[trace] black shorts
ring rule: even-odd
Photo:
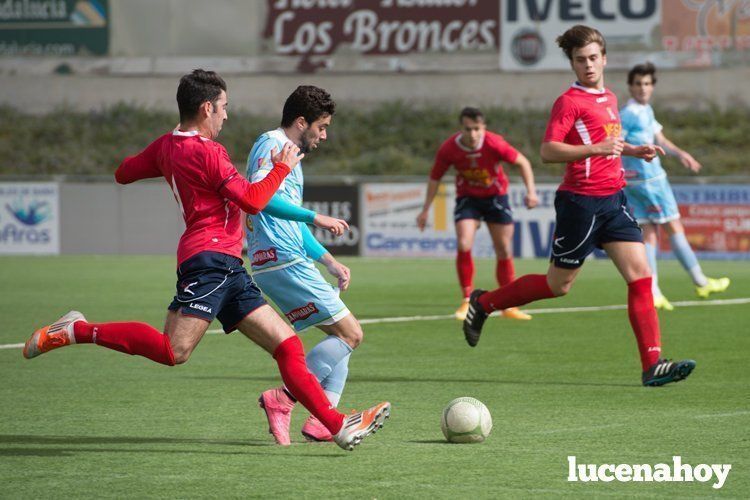
[[[481,198],[466,196],[457,198],[454,211],[454,221],[469,219],[484,221],[488,223],[507,224],[513,224],[513,213],[510,207],[508,195],[497,195],[493,197]]]
[[[251,312],[266,303],[259,289],[248,274],[239,258],[216,252],[201,252],[185,261],[178,267],[177,276],[176,294],[168,309],[172,311],[181,311],[182,314],[201,318],[211,322],[215,317],[220,321],[225,332],[229,333]]]
[[[565,191],[558,191],[555,198],[556,224],[550,259],[558,267],[572,269],[580,267],[587,256],[597,248],[602,248],[602,244],[615,241],[642,242],[642,231],[631,214],[623,191],[604,197],[588,196]]]

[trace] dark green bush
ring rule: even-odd
[[[24,114],[10,107],[0,107],[0,174],[41,175],[65,174],[86,175],[110,175],[124,157],[138,152],[159,135],[171,129],[177,122],[177,114],[120,104],[102,110],[85,113],[62,109],[40,116]],[[425,175],[441,142],[457,129],[456,111],[436,108],[417,108],[401,102],[391,102],[366,111],[342,104],[334,119],[327,143],[305,159],[308,174],[403,175]],[[664,126],[666,135],[704,164],[706,175],[747,174],[747,139],[750,135],[750,109],[713,110],[708,111],[657,110],[657,116]],[[542,165],[538,153],[548,114],[544,111],[485,108],[489,128],[502,134],[531,160],[538,175],[560,176],[561,166]],[[243,169],[249,149],[258,134],[276,126],[279,118],[230,111],[230,120],[226,123],[220,139],[238,166]],[[663,161],[669,173],[685,175],[685,171],[673,157]]]

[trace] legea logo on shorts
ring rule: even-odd
[[[303,320],[308,318],[312,315],[319,312],[319,311],[314,303],[310,302],[310,303],[286,313],[286,317],[288,318],[291,323],[295,323],[296,321]]]
[[[252,261],[252,265],[258,266],[270,262],[277,262],[277,253],[275,248],[270,248],[268,249],[262,249],[257,251],[253,253]]]
[[[609,482],[613,481],[624,482],[707,482],[713,480],[712,488],[717,489],[722,488],[732,467],[732,464],[700,464],[693,466],[689,464],[683,464],[681,456],[672,456],[672,464],[663,463],[649,464],[577,464],[577,456],[568,456],[568,482]]]

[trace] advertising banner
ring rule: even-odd
[[[578,24],[594,26],[606,36],[609,67],[628,66],[631,62],[628,54],[653,50],[661,19],[662,3],[671,3],[657,0],[624,0],[618,1],[592,0],[587,2],[568,0],[502,0],[501,52],[500,67],[504,70],[561,70],[570,68],[569,62],[556,43],[556,38],[569,28]]]
[[[431,53],[492,52],[497,55],[499,44],[499,20],[500,2],[496,0],[456,0],[448,2],[423,2],[411,0],[342,0],[326,2],[316,2],[296,0],[268,0],[268,7],[263,37],[268,43],[268,51],[275,55],[301,56],[300,70],[312,71],[321,59],[310,60],[314,56],[354,56],[354,66],[361,65],[361,56],[420,54]]]
[[[362,236],[362,254],[366,256],[395,257],[420,257],[455,258],[456,242],[453,218],[455,203],[455,187],[451,184],[443,183],[430,211],[427,228],[421,233],[416,225],[416,218],[423,205],[426,189],[426,183],[387,183],[365,184],[361,186]],[[548,257],[554,226],[554,195],[557,185],[545,184],[537,186],[540,202],[539,206],[531,211],[523,206],[525,187],[513,183],[508,191],[515,221],[514,254],[521,257]],[[476,257],[491,257],[495,255],[492,242],[486,229],[483,225],[477,232],[473,252]]]
[[[83,55],[107,55],[109,47],[108,0],[0,0],[0,56],[60,56]]]
[[[685,228],[687,238],[699,258],[710,259],[750,259],[750,186],[722,185],[674,185],[673,190],[679,206],[682,224]],[[668,238],[662,233],[660,240],[660,252],[667,257],[672,256]]]
[[[340,237],[335,237],[328,232],[318,228],[312,228],[314,234],[320,243],[324,245],[334,256],[345,255],[359,255],[359,249],[361,232],[359,225],[359,193],[358,186],[342,185],[319,185],[314,184],[305,186],[303,206],[321,214],[345,220],[349,224],[350,230]]]
[[[0,183],[0,254],[60,254],[60,218],[58,185],[54,183]]]

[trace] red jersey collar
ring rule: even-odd
[[[482,149],[484,141],[485,141],[486,133],[482,135],[482,137],[479,143],[475,149],[468,148],[460,141],[461,135],[460,131],[455,137],[455,141],[458,147],[464,151],[469,152],[476,152]]]

